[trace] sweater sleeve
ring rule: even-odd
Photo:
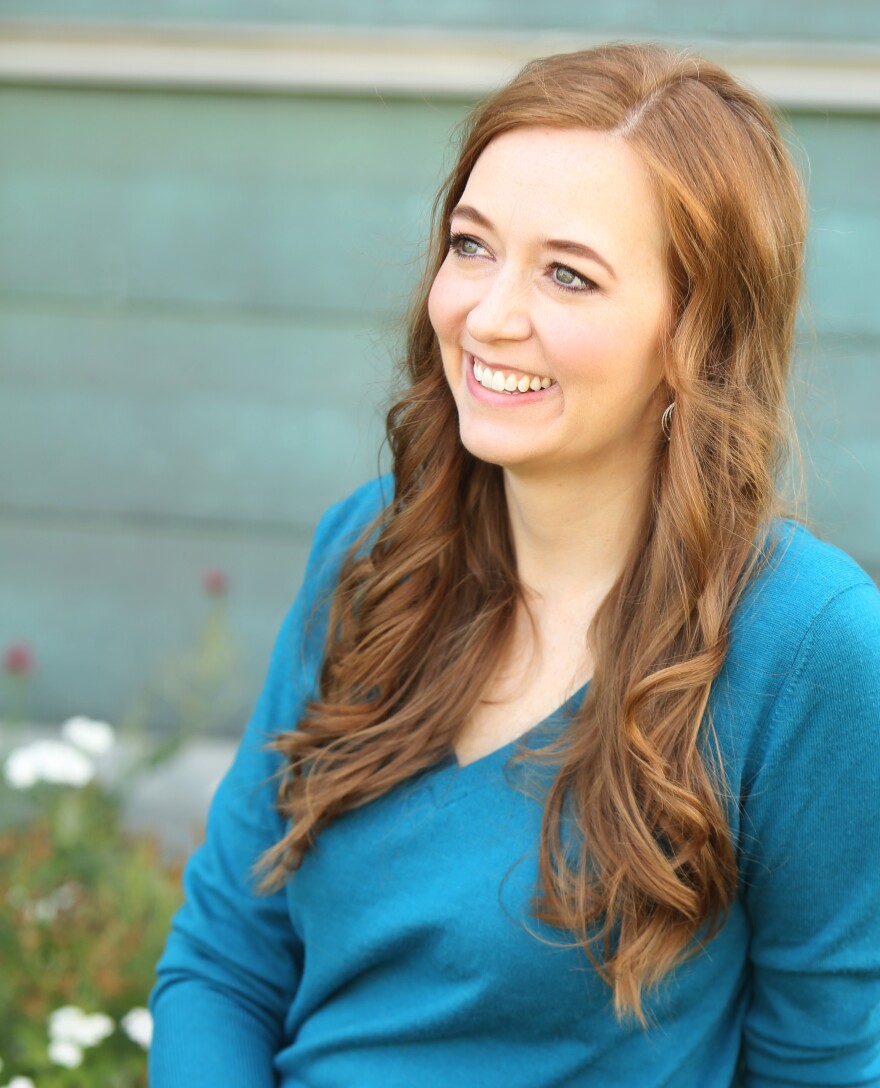
[[[266,849],[278,842],[286,830],[275,806],[280,755],[264,747],[274,734],[293,727],[316,687],[326,628],[327,608],[343,557],[365,524],[351,500],[330,509],[318,526],[301,590],[278,635],[264,686],[233,763],[216,792],[209,813],[204,844],[192,855],[184,874],[185,902],[177,914],[157,971],[157,981],[150,998],[155,1034],[149,1051],[151,1088],[269,1088],[276,1083],[273,1060],[285,1043],[285,1019],[296,991],[304,950],[291,922],[285,889],[270,895],[256,894],[252,867]]]
[[[824,604],[811,623],[775,705],[762,764],[743,808],[744,896],[753,927],[751,947],[752,997],[743,1035],[746,1088],[801,1088],[808,1085],[880,1086],[880,593],[868,582],[844,588]]]

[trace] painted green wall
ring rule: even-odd
[[[324,508],[377,471],[396,322],[416,272],[427,209],[441,172],[446,135],[462,111],[454,104],[3,88],[0,99],[0,369],[0,646],[25,638],[39,656],[31,713],[48,720],[79,711],[115,717],[163,655],[194,638],[203,614],[201,571],[219,565],[232,574],[230,613],[251,695],[260,681],[272,637],[296,590],[313,525]]]
[[[0,94],[0,649],[16,638],[31,642],[39,658],[30,711],[48,721],[76,712],[115,717],[164,655],[193,638],[204,612],[199,579],[206,567],[222,566],[231,574],[230,620],[242,651],[247,703],[258,689],[275,631],[296,589],[311,531],[319,512],[376,470],[396,326],[416,274],[430,199],[448,160],[449,135],[466,103],[396,99],[57,89],[6,86]],[[814,520],[823,531],[880,575],[880,306],[880,116],[799,114],[791,119],[810,166],[810,304],[803,321],[796,398],[806,416],[801,429]],[[217,728],[240,729],[235,717]]]

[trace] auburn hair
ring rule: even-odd
[[[675,407],[668,443],[660,434],[649,510],[638,543],[587,632],[595,669],[582,706],[555,748],[552,783],[545,792],[534,915],[580,945],[612,990],[616,1014],[644,1020],[643,993],[720,930],[737,890],[737,862],[730,831],[730,798],[707,710],[710,688],[726,657],[732,609],[757,567],[777,504],[779,470],[787,449],[788,421],[784,395],[801,281],[806,208],[802,188],[772,113],[760,99],[713,63],[651,45],[625,43],[533,60],[508,84],[476,107],[464,125],[458,160],[438,195],[425,273],[410,310],[404,366],[407,389],[386,417],[394,474],[394,499],[347,557],[333,598],[318,700],[309,704],[297,726],[271,743],[285,758],[276,802],[290,829],[261,859],[262,890],[280,887],[328,824],[448,755],[460,726],[470,717],[506,647],[521,594],[499,467],[478,461],[463,448],[427,305],[430,286],[446,254],[449,218],[482,151],[498,135],[520,126],[582,127],[614,134],[638,152],[654,181],[668,232],[667,264],[675,315],[666,341],[666,378]],[[562,834],[563,811],[575,841]]]

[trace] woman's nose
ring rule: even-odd
[[[498,275],[485,286],[485,290],[468,313],[465,324],[468,332],[474,339],[484,343],[500,340],[512,339],[519,340],[529,338],[532,330],[531,322],[526,303],[526,289],[513,283],[505,275]]]

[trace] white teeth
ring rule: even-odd
[[[514,372],[506,373],[501,370],[494,370],[477,359],[473,358],[473,372],[475,380],[488,389],[498,392],[505,392],[513,394],[526,392],[530,390],[535,391],[549,388],[553,383],[552,379],[535,375],[525,375],[517,376]]]

